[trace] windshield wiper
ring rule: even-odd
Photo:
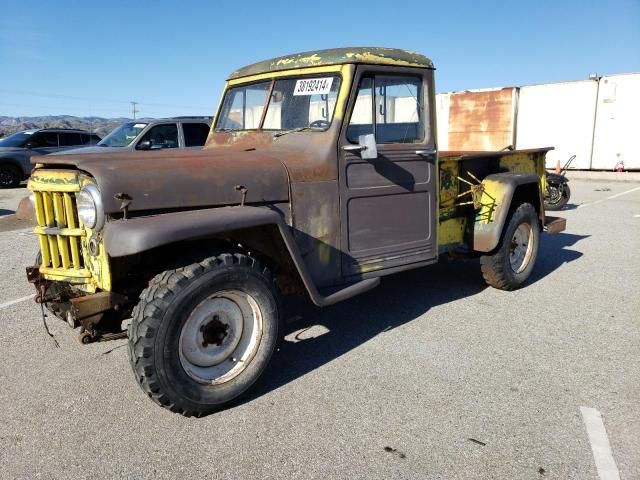
[[[323,131],[326,129],[323,127],[312,127],[309,126],[305,127],[300,127],[293,129],[277,132],[273,134],[273,137],[276,138],[286,135],[290,133],[306,131]]]

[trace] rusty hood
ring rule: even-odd
[[[228,148],[211,148],[204,150],[165,150],[157,152],[96,153],[37,157],[38,162],[48,167],[68,168],[72,166],[94,177],[102,196],[106,213],[120,212],[122,201],[115,198],[119,194],[125,194],[132,199],[128,211],[150,211],[164,209],[199,208],[209,206],[236,205],[240,203],[242,194],[234,187],[241,185],[247,188],[246,204],[285,202],[289,199],[288,173],[281,161],[262,152]]]

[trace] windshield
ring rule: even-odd
[[[19,132],[0,140],[0,147],[23,147],[29,140],[32,136],[32,132]]]
[[[216,125],[215,131],[238,130],[252,130],[256,129],[275,130],[327,129],[331,123],[340,85],[340,76],[331,76],[279,79],[244,86],[234,87],[227,90]]]
[[[110,147],[124,147],[130,145],[140,133],[148,124],[144,123],[129,122],[122,125],[114,130],[98,143],[97,146]]]

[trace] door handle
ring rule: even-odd
[[[348,152],[360,152],[366,149],[366,145],[346,145],[342,147],[342,150]]]
[[[435,156],[437,152],[435,149],[431,149],[427,150],[417,150],[416,149],[415,154],[423,157]]]

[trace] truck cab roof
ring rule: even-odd
[[[319,66],[362,63],[367,64],[402,66],[434,69],[433,61],[421,54],[401,49],[374,47],[346,47],[297,53],[274,58],[249,65],[238,69],[229,76],[228,80],[254,75],[272,72]]]

